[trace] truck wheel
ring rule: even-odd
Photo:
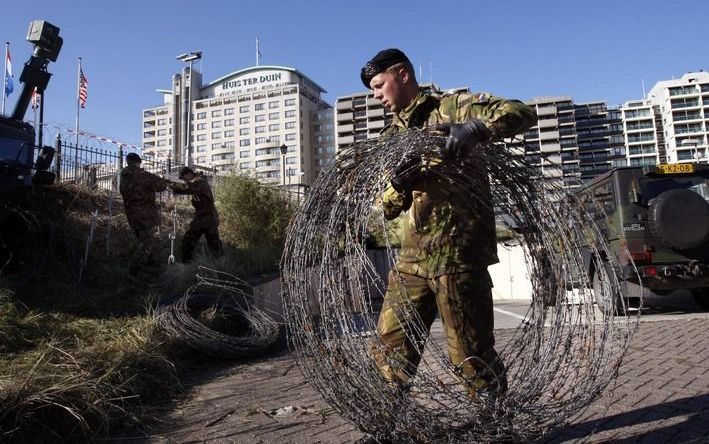
[[[594,298],[599,309],[604,313],[612,313],[616,315],[626,315],[626,309],[629,305],[629,303],[623,304],[623,300],[617,295],[611,295],[612,300],[603,297],[602,290],[602,285],[599,274],[594,271],[592,282],[592,286],[594,294]]]
[[[704,309],[709,309],[709,288],[703,288],[699,289],[693,290],[693,296],[698,305],[699,305]]]

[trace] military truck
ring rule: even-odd
[[[596,288],[600,284],[599,275],[592,265],[615,256],[620,266],[619,275],[623,280],[624,298],[637,297],[643,288],[659,295],[666,295],[678,289],[690,290],[699,304],[709,309],[709,165],[684,163],[649,166],[616,168],[598,177],[576,193],[596,222],[607,241],[611,251],[601,251],[602,261],[598,262],[587,257],[589,279]],[[599,305],[616,304],[615,308],[626,306],[625,301],[601,301],[597,298]]]
[[[0,116],[0,194],[7,199],[22,193],[23,189],[34,184],[51,184],[56,176],[49,170],[55,150],[51,147],[36,147],[35,130],[31,124],[23,121],[34,91],[41,95],[45,90],[51,76],[46,67],[50,61],[56,61],[63,42],[59,34],[59,28],[43,20],[36,20],[30,23],[27,40],[34,45],[33,53],[23,69],[20,78],[23,87],[11,115],[7,116]],[[40,115],[43,110],[43,103],[40,103]]]

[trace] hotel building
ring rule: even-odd
[[[257,66],[232,72],[207,84],[202,84],[202,75],[196,70],[185,67],[181,73],[173,76],[171,90],[157,90],[164,96],[162,105],[143,110],[143,134],[142,143],[144,156],[163,161],[169,159],[176,164],[190,164],[213,168],[218,171],[237,171],[250,174],[262,181],[280,184],[311,184],[324,162],[323,157],[334,154],[333,108],[320,97],[326,90],[296,69],[278,66]]]

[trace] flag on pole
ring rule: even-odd
[[[5,83],[4,87],[5,95],[8,96],[14,91],[14,86],[12,69],[11,58],[9,48],[6,53],[5,70]]]
[[[80,68],[79,79],[79,101],[81,108],[85,108],[87,100],[88,94],[88,81],[82,70]]]
[[[36,86],[33,91],[32,97],[31,100],[31,108],[34,110],[38,109],[40,104],[41,98],[37,91],[37,90]]]
[[[258,66],[260,61],[261,55],[259,43],[259,38],[257,34],[256,39],[256,65]]]

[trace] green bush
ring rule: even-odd
[[[267,247],[282,246],[285,240],[286,230],[294,209],[294,205],[282,191],[259,183],[256,179],[237,174],[220,177],[215,189],[218,210],[220,215],[220,233],[224,241],[241,248]]]

